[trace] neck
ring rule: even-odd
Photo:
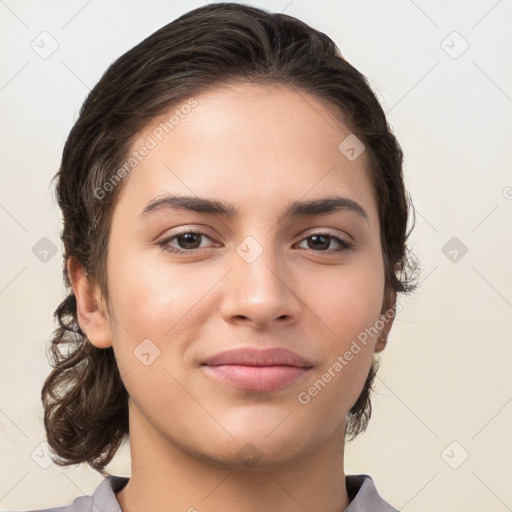
[[[348,505],[343,464],[344,446],[344,431],[338,432],[312,453],[297,460],[274,466],[269,465],[258,470],[254,467],[246,470],[222,468],[203,458],[196,456],[162,436],[150,425],[134,407],[130,407],[130,427],[131,477],[126,486],[115,495],[124,512],[134,512],[142,510],[158,510],[162,512],[186,511],[191,512],[224,512],[228,503],[230,509],[248,512],[262,512],[279,510],[283,512],[342,512]]]

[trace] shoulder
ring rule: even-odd
[[[345,480],[350,503],[344,512],[400,512],[380,496],[377,490],[374,482],[370,475],[363,474],[357,475],[346,475]]]
[[[104,479],[96,488],[93,494],[80,496],[74,499],[70,504],[62,506],[28,511],[15,511],[18,512],[89,512],[93,511],[110,512],[122,512],[121,508],[114,494],[125,486],[129,479],[128,477],[116,476],[109,476]]]

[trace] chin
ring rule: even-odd
[[[298,425],[292,430],[281,425],[273,431],[267,429],[258,430],[253,427],[244,429],[239,428],[237,432],[227,429],[233,437],[224,436],[220,439],[214,439],[213,435],[208,446],[195,446],[195,456],[200,459],[218,468],[241,471],[263,471],[285,467],[315,452],[321,442],[320,440],[308,437]]]
[[[229,447],[216,446],[214,451],[208,449],[197,453],[198,458],[211,465],[223,469],[241,471],[264,471],[269,470],[292,463],[296,458],[300,458],[300,453],[296,449],[291,453],[265,446],[260,443],[256,444],[249,440],[232,440]]]

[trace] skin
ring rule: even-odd
[[[78,322],[96,348],[113,347],[122,378],[130,396],[129,410],[132,475],[128,485],[116,495],[124,512],[140,510],[183,511],[191,509],[214,512],[229,509],[248,511],[343,511],[348,504],[343,465],[345,416],[362,390],[374,354],[384,349],[392,318],[306,406],[298,402],[298,394],[312,386],[366,328],[372,326],[392,303],[384,303],[385,283],[377,204],[367,167],[366,153],[350,162],[337,148],[352,131],[333,114],[333,107],[307,94],[281,86],[242,84],[223,85],[197,96],[197,106],[133,169],[124,184],[114,209],[107,261],[109,300],[105,300],[98,286],[72,257],[67,264],[78,303]],[[314,365],[304,377],[277,391],[261,393],[236,389],[207,375],[200,361],[223,350],[245,347],[284,347],[305,357]],[[166,193],[214,198],[235,205],[240,211],[235,218],[164,208],[139,220],[146,203]],[[292,201],[324,198],[335,193],[361,204],[369,220],[350,210],[278,221],[283,208]],[[167,246],[184,249],[194,247],[188,255],[170,253],[156,242],[183,231],[194,233],[199,228],[208,234],[195,240],[195,246],[176,239]],[[159,356],[147,367],[133,353],[145,338],[160,349]],[[263,252],[250,264],[236,250],[248,236],[253,237]],[[341,253],[336,238],[327,238],[323,248],[310,243],[313,233],[350,240],[354,247]],[[237,455],[250,442],[257,462],[249,468]],[[142,132],[132,148],[139,148],[167,114]]]

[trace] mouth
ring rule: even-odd
[[[265,392],[274,391],[285,387],[303,378],[309,372],[313,365],[300,355],[285,349],[276,348],[261,350],[247,348],[231,350],[214,355],[202,363],[205,372],[211,377],[240,390],[259,392]]]

